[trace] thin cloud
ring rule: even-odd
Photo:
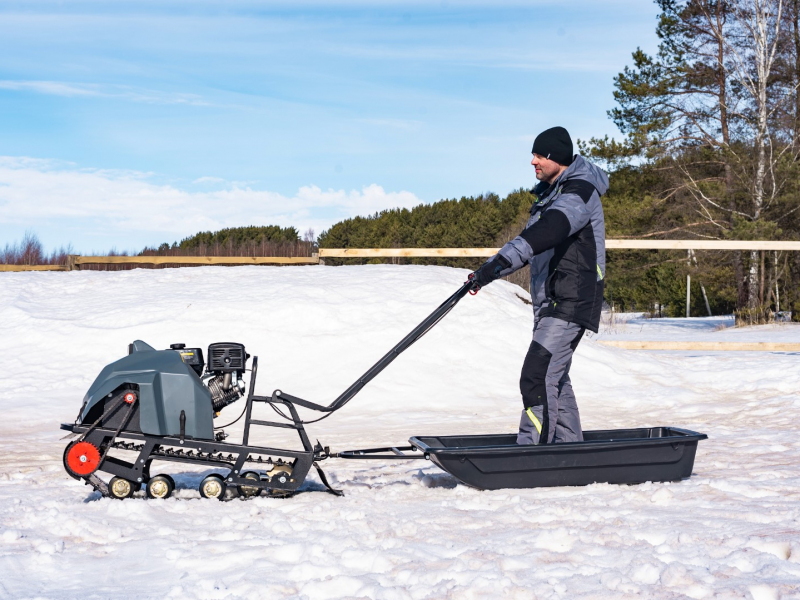
[[[423,124],[423,122],[418,120],[395,119],[389,118],[363,118],[361,119],[357,119],[357,121],[375,126],[412,131],[413,130],[418,130]]]
[[[405,63],[416,62],[422,64],[439,63],[444,65],[517,71],[562,71],[585,72],[604,72],[618,68],[620,64],[611,57],[600,55],[590,49],[581,53],[574,51],[567,56],[556,48],[545,49],[534,52],[525,52],[513,47],[509,48],[489,49],[482,47],[458,46],[426,46],[419,44],[400,46],[369,44],[338,44],[325,48],[326,52],[349,58],[358,58],[380,61],[390,60]]]
[[[365,185],[359,190],[326,190],[314,185],[302,186],[294,195],[288,196],[275,192],[234,185],[211,191],[192,192],[173,186],[153,183],[151,174],[129,171],[110,171],[69,168],[48,161],[13,157],[0,157],[0,224],[39,227],[58,224],[80,229],[89,235],[113,231],[157,233],[177,239],[198,231],[256,224],[272,224],[296,227],[302,231],[310,227],[319,232],[341,219],[396,207],[413,207],[423,202],[409,191],[389,192],[377,184]],[[217,178],[200,178],[210,182]]]
[[[124,99],[135,102],[154,104],[180,104],[196,106],[213,106],[199,95],[186,93],[169,93],[118,85],[105,85],[81,83],[72,83],[52,81],[18,80],[0,80],[0,89],[28,92],[65,97],[89,97],[119,99]]]
[[[0,89],[16,91],[26,91],[49,95],[53,95],[65,97],[86,96],[97,96],[101,95],[95,90],[90,89],[60,82],[48,81],[30,81],[0,80]]]
[[[475,139],[480,142],[505,143],[515,143],[522,142],[531,143],[535,140],[536,134],[525,134],[523,135],[488,136],[477,136]]]

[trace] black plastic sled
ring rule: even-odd
[[[583,442],[529,446],[520,446],[515,443],[516,435],[428,436],[412,437],[409,442],[428,457],[435,464],[469,486],[481,489],[525,488],[561,486],[580,486],[596,483],[632,484],[650,481],[655,482],[678,481],[691,476],[698,441],[706,439],[708,435],[671,427],[586,431]]]
[[[632,484],[647,482],[679,481],[691,477],[698,441],[708,439],[706,434],[671,427],[585,431],[583,442],[542,445],[516,445],[516,434],[457,436],[419,436],[408,439],[411,446],[339,452],[336,457],[355,459],[428,459],[466,485],[483,490],[589,485],[595,483]]]

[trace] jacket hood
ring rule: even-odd
[[[567,169],[562,175],[559,182],[561,184],[571,179],[578,179],[590,182],[597,190],[601,196],[605,194],[609,186],[609,180],[607,174],[601,169],[592,163],[589,162],[579,155],[576,155],[573,161]]]

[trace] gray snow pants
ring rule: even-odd
[[[523,365],[520,386],[524,406],[521,416],[517,444],[543,444],[584,441],[576,399],[570,382],[569,373],[573,354],[585,330],[582,326],[552,317],[544,317],[535,322],[533,339]]]

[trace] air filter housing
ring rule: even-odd
[[[246,353],[244,345],[239,343],[216,343],[209,345],[207,354],[208,364],[208,371],[217,374],[231,373],[235,372],[240,376],[244,373],[246,361],[251,356]]]

